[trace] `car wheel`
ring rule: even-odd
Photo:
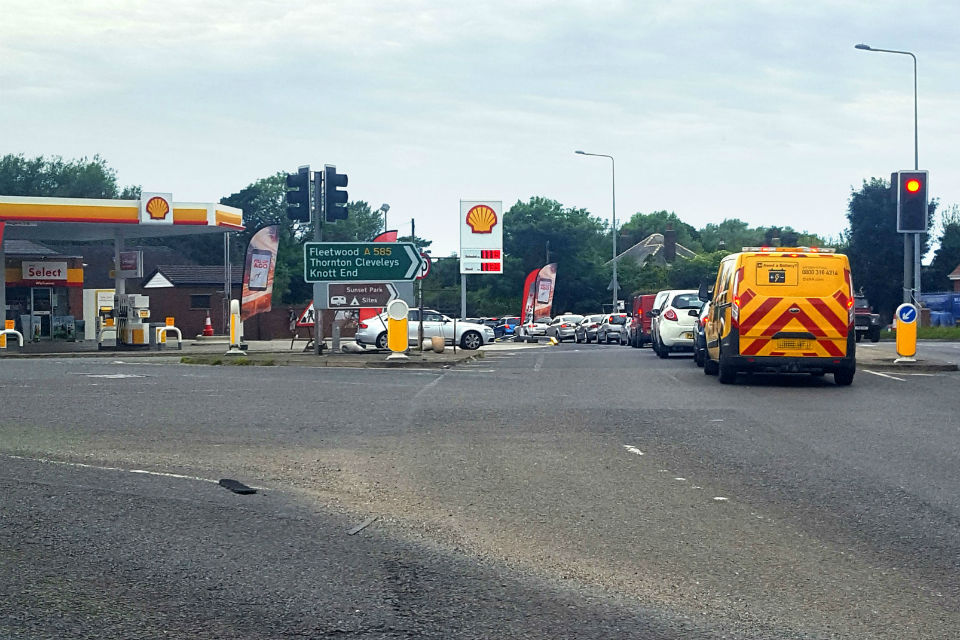
[[[461,342],[462,349],[473,350],[478,349],[483,343],[482,335],[475,331],[469,331],[462,335]]]
[[[857,343],[861,342],[863,336],[863,332],[858,331],[856,332],[855,333],[855,340]]]
[[[669,349],[664,346],[661,343],[657,352],[658,357],[662,359],[667,359],[669,355]]]
[[[875,343],[879,342],[880,338],[880,326],[875,326],[870,328],[868,332],[868,336],[871,342]]]
[[[375,344],[376,348],[382,350],[387,350],[387,332],[383,332],[378,335]]]
[[[855,372],[855,368],[844,368],[834,372],[834,381],[837,386],[848,386],[852,384]]]
[[[704,361],[703,370],[705,375],[716,375],[718,372],[718,367],[716,362],[711,359],[708,353],[705,353],[704,357]]]
[[[696,348],[694,354],[694,362],[697,367],[703,367],[703,360],[702,351],[698,348]]]
[[[733,384],[736,379],[736,371],[732,366],[728,359],[724,357],[722,350],[719,355],[718,371],[720,384]]]

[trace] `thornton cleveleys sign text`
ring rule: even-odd
[[[413,280],[420,271],[422,259],[413,243],[372,243],[309,242],[304,244],[304,281],[309,282],[347,282],[352,281],[375,282],[406,281]]]

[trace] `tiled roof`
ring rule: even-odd
[[[954,280],[960,280],[960,265],[958,265],[948,276],[949,279]]]
[[[28,240],[18,239],[7,239],[4,243],[4,250],[7,255],[54,256],[61,255],[59,251]]]
[[[223,285],[224,281],[225,269],[222,265],[158,265],[154,272],[144,279],[145,283],[158,272],[160,273],[175,286],[206,285]],[[231,272],[232,285],[242,284],[243,272],[243,265],[231,265]]]

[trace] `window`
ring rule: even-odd
[[[198,294],[196,295],[190,295],[190,309],[200,309],[209,310],[211,307],[211,294]]]

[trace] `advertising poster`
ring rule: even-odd
[[[260,313],[271,311],[272,306],[272,293],[279,240],[279,225],[270,225],[260,229],[252,236],[247,250],[242,287],[241,316],[242,322]]]
[[[557,263],[551,263],[540,269],[537,275],[537,280],[536,289],[537,293],[533,316],[534,320],[543,317],[550,317],[552,314],[552,305],[556,281],[557,267]]]
[[[521,311],[521,316],[520,325],[527,323],[528,319],[532,321],[533,317],[534,307],[536,292],[537,277],[539,273],[540,269],[535,269],[529,273],[524,282],[523,295],[523,303]]]

